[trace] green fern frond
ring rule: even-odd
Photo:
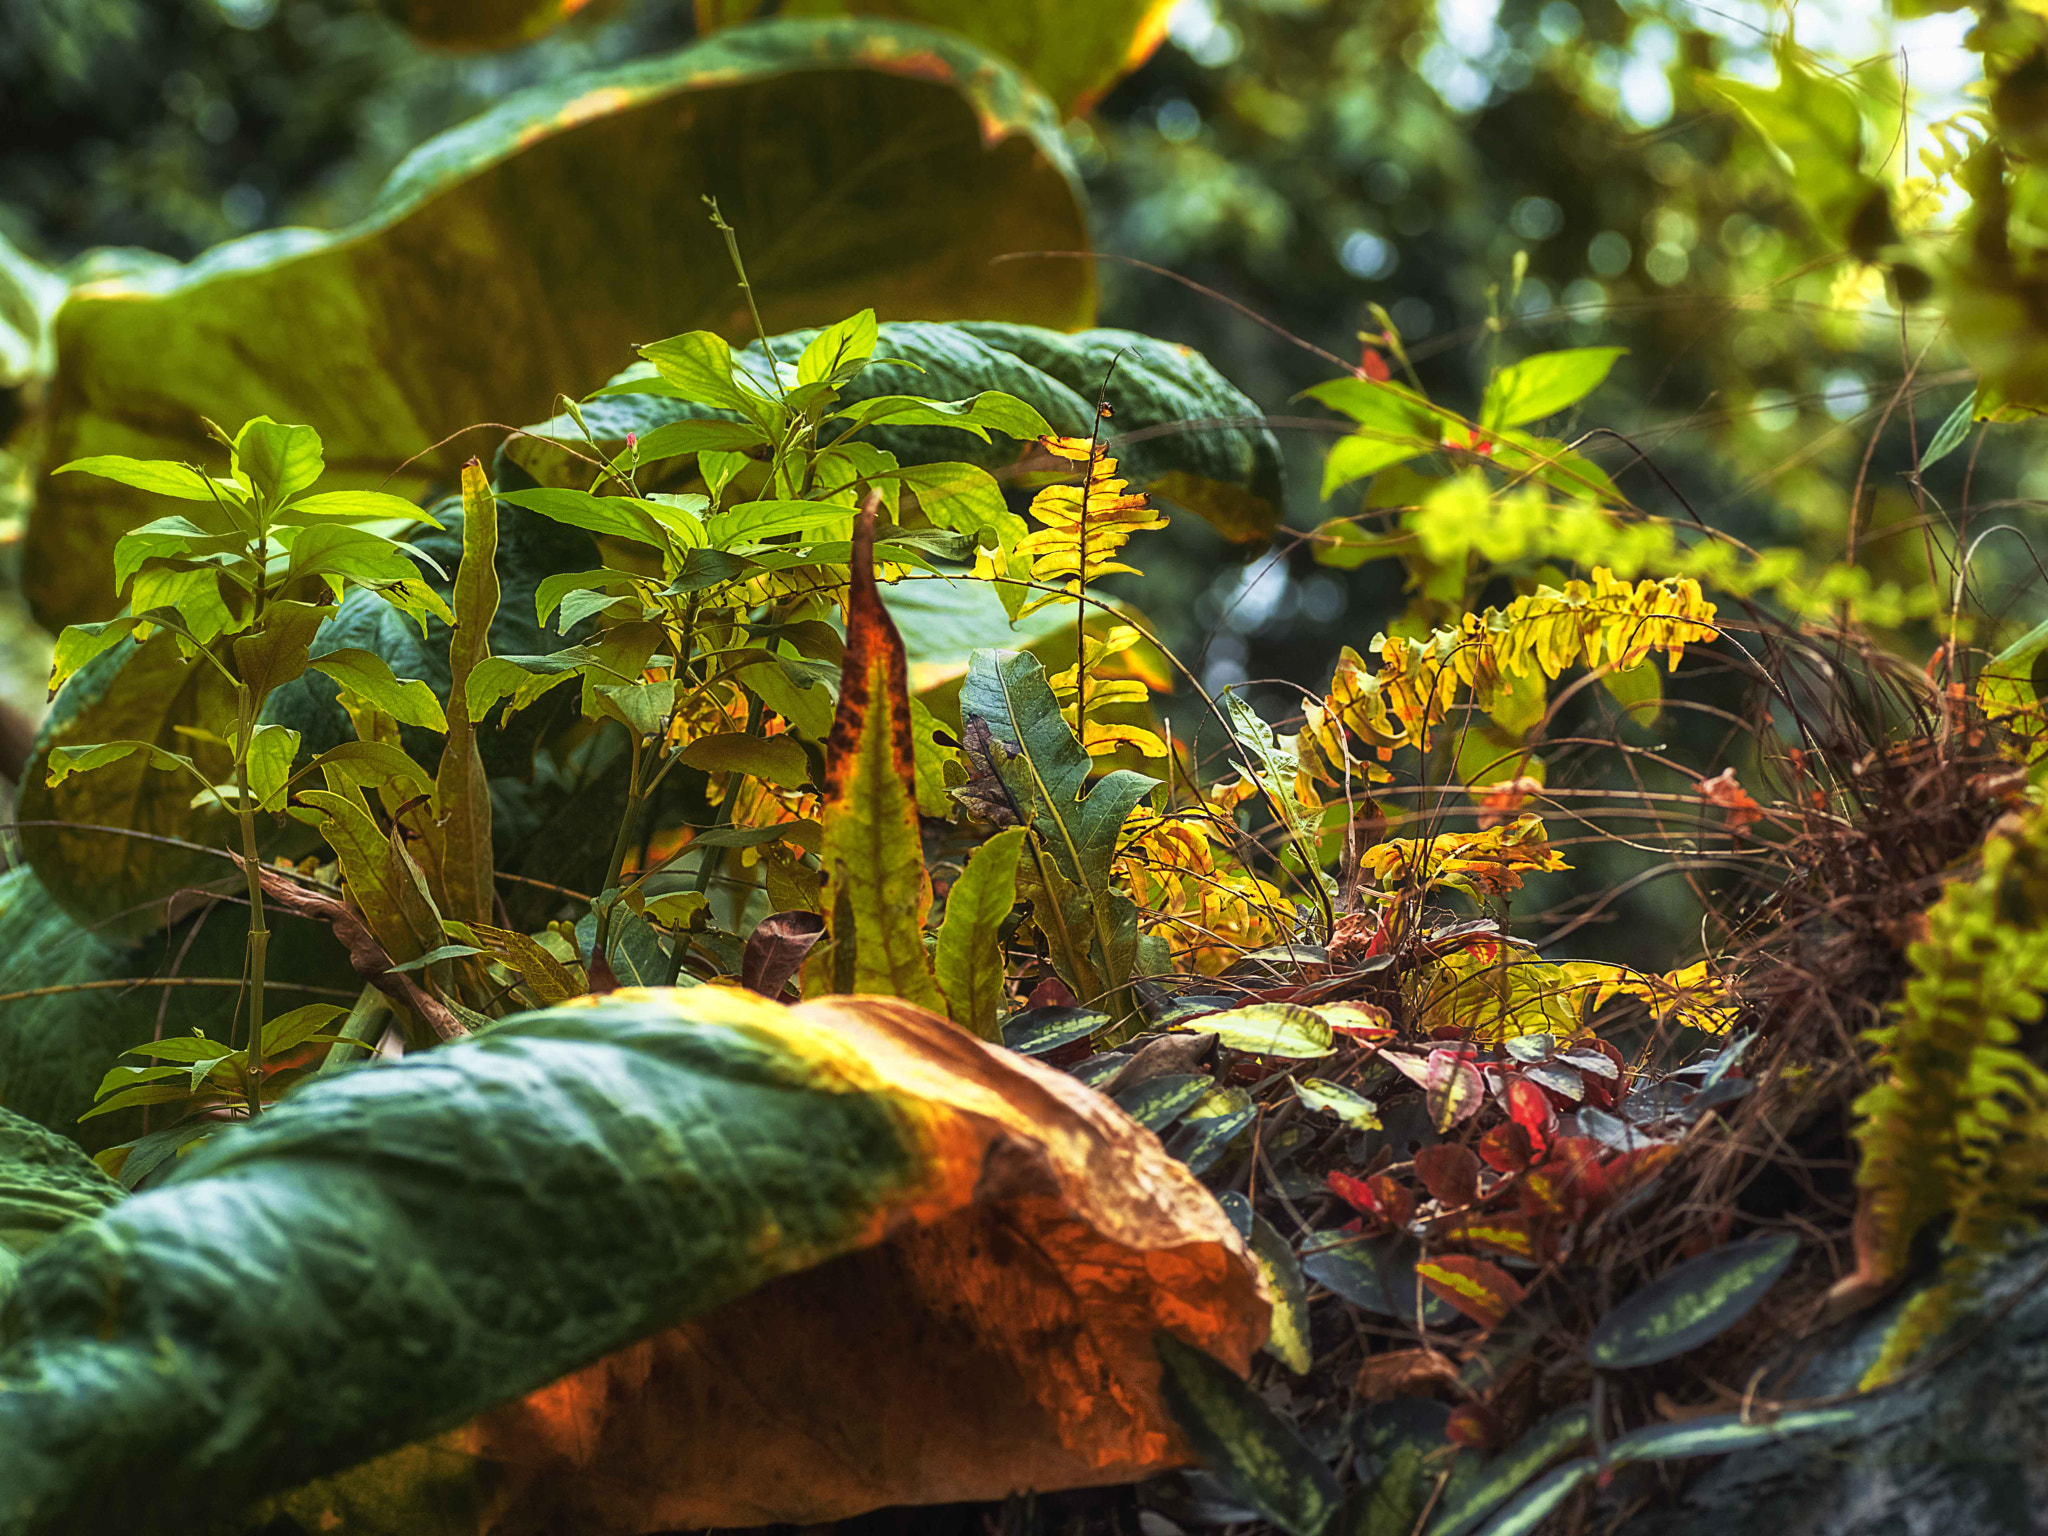
[[[1951,883],[1927,914],[1927,935],[1907,953],[1914,970],[1888,1026],[1865,1033],[1885,1077],[1855,1102],[1865,1223],[1873,1245],[1863,1261],[1882,1276],[1902,1271],[1916,1235],[1939,1217],[1951,1217],[1943,1276],[1903,1309],[1864,1385],[1886,1378],[1942,1327],[1971,1290],[1972,1271],[2048,1202],[2048,1074],[2030,1055],[2048,981],[2048,808],[2037,808],[1987,839],[1979,872]]]

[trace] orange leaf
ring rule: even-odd
[[[1523,1298],[1525,1289],[1502,1269],[1488,1261],[1461,1255],[1440,1255],[1417,1263],[1416,1273],[1424,1285],[1450,1305],[1488,1329],[1498,1325]]]
[[[1426,1395],[1434,1389],[1454,1386],[1459,1376],[1457,1364],[1438,1350],[1416,1348],[1368,1355],[1360,1369],[1354,1388],[1359,1396],[1370,1403],[1399,1397]]]
[[[1740,832],[1761,818],[1762,808],[1737,781],[1733,768],[1727,768],[1713,778],[1696,780],[1695,789],[1707,803],[1726,810],[1725,826],[1732,832]]]
[[[1484,786],[1479,795],[1480,812],[1477,825],[1482,832],[1513,820],[1521,811],[1531,796],[1540,792],[1544,787],[1541,781],[1529,776],[1521,776]]]
[[[828,1522],[889,1504],[997,1499],[1012,1490],[1121,1484],[1193,1458],[1161,1398],[1153,1332],[1162,1327],[1243,1372],[1268,1330],[1269,1303],[1236,1230],[1198,1181],[1115,1108],[1062,1073],[985,1044],[938,1016],[891,998],[835,998],[788,1008],[747,993],[700,989],[618,991],[597,1005],[675,1014],[674,1031],[736,1026],[755,1041],[756,1067],[792,1094],[864,1094],[883,1100],[911,1155],[851,1250],[781,1256],[786,1273],[747,1293],[710,1301],[679,1273],[675,1304],[684,1321],[441,1435],[289,1493],[276,1503],[309,1530],[346,1530],[353,1536],[415,1536],[423,1530],[502,1536]]]

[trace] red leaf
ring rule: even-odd
[[[1381,1174],[1362,1180],[1337,1170],[1326,1173],[1327,1184],[1331,1191],[1363,1215],[1398,1227],[1406,1225],[1414,1216],[1414,1200],[1407,1190],[1389,1175]]]
[[[1326,1175],[1326,1183],[1330,1191],[1354,1209],[1367,1216],[1377,1217],[1380,1212],[1368,1182],[1337,1170],[1330,1170]]]
[[[1424,1285],[1454,1308],[1489,1329],[1495,1326],[1523,1299],[1525,1289],[1502,1269],[1488,1261],[1461,1255],[1439,1255],[1416,1264],[1416,1273]]]
[[[1054,975],[1048,975],[1036,984],[1026,1000],[1026,1008],[1055,1007],[1077,1007],[1078,1000],[1064,982]]]
[[[1431,1196],[1447,1207],[1463,1207],[1475,1203],[1478,1197],[1477,1183],[1481,1165],[1479,1157],[1469,1148],[1459,1144],[1447,1143],[1422,1149],[1414,1157],[1415,1172]]]
[[[1495,1127],[1482,1136],[1477,1146],[1478,1155],[1490,1167],[1503,1174],[1513,1174],[1527,1167],[1533,1159],[1534,1147],[1528,1130],[1519,1123],[1511,1121]]]
[[[1534,1150],[1540,1151],[1547,1146],[1557,1127],[1558,1116],[1547,1094],[1535,1084],[1519,1077],[1508,1087],[1508,1108],[1512,1120],[1526,1132]]]

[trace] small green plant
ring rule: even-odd
[[[366,705],[410,718],[439,713],[423,684],[399,681],[382,659],[367,651],[337,652],[312,662],[308,646],[351,588],[365,588],[416,620],[429,613],[452,618],[413,562],[414,550],[382,528],[420,522],[424,514],[402,498],[374,491],[317,491],[325,462],[315,429],[257,417],[232,436],[211,428],[229,457],[225,476],[186,464],[101,455],[62,466],[188,503],[188,510],[152,521],[123,535],[114,549],[115,577],[129,610],[115,619],[66,628],[55,646],[51,692],[101,653],[161,630],[174,636],[187,667],[214,667],[233,690],[234,716],[190,729],[228,754],[232,774],[216,782],[189,755],[136,739],[60,745],[50,752],[48,776],[52,785],[142,753],[154,768],[192,778],[195,803],[211,802],[235,816],[249,906],[247,1045],[238,1080],[248,1115],[260,1113],[267,1046],[265,983],[269,934],[260,874],[259,817],[280,815],[294,780],[300,734],[260,718],[273,691],[315,665]],[[398,765],[353,752],[348,758],[375,779]],[[152,1089],[137,1087],[118,1102],[149,1102]]]

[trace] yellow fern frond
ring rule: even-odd
[[[1118,475],[1117,461],[1088,439],[1051,437],[1040,440],[1042,448],[1083,468],[1081,484],[1048,486],[1035,494],[1028,513],[1044,527],[1019,541],[1014,553],[1029,560],[1034,581],[1057,586],[1071,596],[1106,574],[1138,572],[1115,558],[1133,533],[1166,527],[1166,519],[1154,515],[1145,496],[1129,492],[1126,481]],[[1023,605],[1019,618],[1060,599],[1059,594],[1040,592]]]

